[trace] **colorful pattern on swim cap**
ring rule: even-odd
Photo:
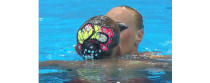
[[[103,27],[101,28],[100,26],[96,25],[92,26],[92,24],[86,24],[83,28],[78,31],[78,37],[77,37],[80,44],[84,44],[82,43],[91,36],[90,40],[91,39],[95,39],[100,41],[101,42],[106,42],[105,45],[106,46],[111,43],[111,37],[113,37],[113,34],[112,29],[106,28],[108,27]]]
[[[91,39],[97,39],[97,41],[100,37],[100,35],[96,34],[100,32],[101,27],[97,25],[94,25],[94,28],[95,32],[93,36],[92,35]]]
[[[113,35],[112,29],[109,29],[105,27],[103,27],[101,28],[101,32],[102,32],[107,34],[109,38],[107,42],[108,43],[102,44],[100,44],[100,48],[101,47],[103,51],[107,51],[108,50],[108,46],[111,42],[111,37],[112,39]],[[99,37],[101,38],[105,36],[103,36]],[[105,39],[106,38],[104,38],[104,39]]]
[[[80,29],[78,33],[78,40],[80,44],[83,44],[84,40],[86,40],[92,33],[93,35],[93,29],[91,24],[88,24],[83,27],[85,28]]]
[[[77,39],[78,42],[77,47],[80,51],[80,54],[84,56],[88,56],[93,55],[97,56],[104,51],[108,51],[108,48],[111,42],[111,40],[114,35],[114,33],[112,29],[110,28],[105,27],[91,24],[87,24],[85,25],[83,26],[85,27],[80,28],[78,32]]]

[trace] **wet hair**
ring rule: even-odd
[[[79,29],[77,33],[77,43],[76,47],[80,50],[77,51],[79,55],[85,58],[92,59],[90,58],[99,59],[109,57],[111,56],[113,52],[113,48],[114,48],[119,44],[119,40],[120,30],[117,24],[110,18],[106,16],[95,16],[86,21]]]
[[[144,27],[143,22],[143,18],[141,14],[135,9],[128,6],[123,6],[125,5],[121,6],[117,6],[119,7],[123,7],[129,10],[134,12],[135,16],[137,16],[136,21],[137,19],[137,29],[143,29]]]

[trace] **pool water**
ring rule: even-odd
[[[61,68],[53,66],[44,67],[40,67],[39,78],[39,82],[42,83],[81,83],[81,82],[75,82],[75,79],[86,80],[91,83],[118,83],[116,82],[125,83],[171,83],[172,78],[171,77],[172,74],[170,66],[154,66],[146,65],[149,63],[143,64],[141,64],[146,62],[142,61],[127,60],[123,60],[116,64],[112,64],[114,63],[108,59],[106,61],[104,60],[100,60],[96,61],[93,65],[90,60],[87,64],[86,62],[85,65],[72,69],[74,67],[65,65],[67,66],[65,68]],[[83,82],[82,83],[86,83],[87,82]]]
[[[139,45],[138,50],[139,52],[150,51],[162,51],[162,55],[172,55],[172,0],[52,0],[39,0],[39,61],[57,60],[74,61],[82,60],[82,58],[77,55],[74,49],[76,42],[76,33],[79,28],[85,20],[89,19],[91,17],[98,15],[104,15],[112,8],[116,6],[125,5],[132,7],[138,10],[142,14],[144,22],[144,36],[142,41]],[[71,80],[71,76],[68,72],[64,70],[40,69],[40,83],[61,83]],[[171,71],[167,71],[159,69],[155,69],[150,69],[144,70],[140,73],[144,73],[146,78],[152,79],[154,83],[171,83]],[[57,79],[56,82],[52,82],[51,78],[52,79]],[[50,79],[47,82],[46,79]],[[46,72],[48,74],[45,76]],[[159,70],[158,72],[155,70]]]
[[[132,73],[129,73],[127,70],[126,75],[124,71],[120,72],[120,74],[116,73],[114,74],[117,74],[112,76],[112,79],[109,80],[105,79],[106,77],[102,71],[103,69],[98,68],[93,69],[89,68],[88,69],[82,68],[81,69],[77,69],[78,73],[72,72],[73,71],[58,70],[54,72],[46,73],[41,73],[39,77],[39,82],[42,83],[66,83],[70,82],[74,79],[77,78],[84,79],[88,79],[89,82],[94,83],[115,83],[119,82],[124,83],[131,83],[126,81],[128,80],[131,81],[136,81],[133,79],[138,79],[138,81],[136,82],[131,82],[134,83],[171,83],[172,77],[171,79],[172,72],[169,70],[164,70],[155,68],[151,69],[141,69],[132,71]],[[141,81],[143,82],[139,82],[139,78]],[[121,73],[124,72],[123,74]]]

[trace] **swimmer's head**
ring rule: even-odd
[[[113,20],[106,16],[95,16],[86,21],[80,28],[77,33],[77,44],[75,48],[80,56],[91,59],[92,58],[97,59],[101,58],[105,58],[111,56],[113,52],[113,50],[119,43],[119,38],[120,32],[119,27],[115,23]]]
[[[118,23],[120,28],[125,30],[121,31],[123,32],[120,32],[120,45],[119,43],[121,55],[133,54],[137,54],[138,52],[138,46],[141,41],[143,37],[144,31],[143,22],[143,18],[141,14],[135,9],[128,6],[119,6],[114,8],[113,8],[108,12],[107,12],[106,16],[110,17],[112,19],[117,23]]]

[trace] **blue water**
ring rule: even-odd
[[[39,0],[39,61],[56,60],[74,60],[72,61],[83,60],[76,53],[74,49],[74,45],[76,44],[76,33],[78,29],[82,24],[85,21],[91,17],[98,15],[105,15],[111,8],[122,5],[126,5],[136,9],[142,14],[144,22],[144,36],[142,41],[139,45],[138,52],[151,51],[162,51],[164,55],[172,55],[172,0]],[[165,70],[158,73],[152,72],[151,70],[147,70],[148,78],[153,79],[158,79],[154,81],[160,81],[165,78],[161,76],[165,75]],[[41,70],[40,73],[46,73],[47,70]],[[169,82],[166,81],[162,83],[170,83],[172,78],[168,77],[170,78]],[[57,72],[57,70],[50,70],[47,72]],[[54,76],[56,79],[58,78]]]

